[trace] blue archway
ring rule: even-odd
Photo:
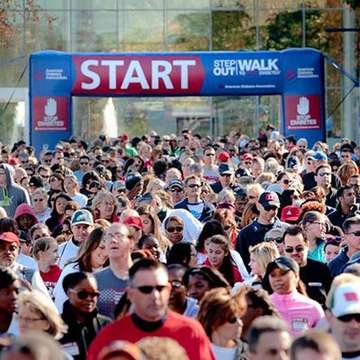
[[[307,138],[311,144],[318,140],[325,140],[324,77],[324,57],[320,51],[305,48],[279,51],[202,52],[166,53],[69,53],[53,51],[44,51],[32,54],[30,58],[30,142],[39,151],[44,143],[53,148],[58,141],[72,136],[72,96],[97,96],[101,97],[134,96],[175,96],[282,95],[281,125],[283,134]]]

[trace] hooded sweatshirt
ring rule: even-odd
[[[23,215],[29,215],[34,218],[35,223],[37,223],[39,222],[36,216],[36,214],[31,206],[26,203],[22,203],[24,204],[21,204],[16,208],[14,216],[14,220],[17,220],[17,218]]]
[[[15,211],[19,205],[24,203],[30,205],[30,198],[28,192],[22,187],[16,184],[13,178],[13,169],[10,165],[6,164],[1,164],[1,168],[5,170],[6,173],[7,183],[6,187],[2,188],[0,186],[0,206],[6,210],[8,217],[14,217]]]

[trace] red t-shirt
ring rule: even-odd
[[[212,351],[210,343],[200,323],[193,319],[181,315],[169,310],[167,318],[160,328],[150,332],[145,332],[135,325],[130,315],[124,317],[115,321],[102,329],[98,334],[91,344],[88,353],[87,360],[97,360],[99,352],[106,346],[116,340],[123,340],[135,343],[145,337],[153,336],[156,337],[168,337],[177,341],[185,350],[190,360],[216,360]]]
[[[51,297],[53,297],[53,291],[62,271],[60,267],[57,265],[51,265],[49,271],[45,273],[40,271],[41,278],[43,279],[44,283],[48,290]]]

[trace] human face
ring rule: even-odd
[[[47,264],[49,266],[56,264],[57,261],[59,256],[58,255],[58,247],[57,243],[52,243],[49,248],[45,251],[43,251],[39,252],[39,258],[42,262]]]
[[[78,186],[76,181],[73,180],[75,179],[69,178],[65,178],[64,183],[64,188],[67,193],[73,193],[74,189],[76,193],[76,190],[77,186]]]
[[[216,337],[217,339],[221,339],[221,341],[226,343],[240,339],[241,334],[243,325],[242,320],[238,317],[234,316],[233,318],[229,319],[228,320],[228,321],[221,325],[216,328],[213,332],[212,337]]]
[[[329,354],[322,354],[312,349],[308,348],[297,348],[294,359],[297,360],[307,360],[311,359],[314,360],[334,360],[338,358]]]
[[[210,290],[210,286],[208,281],[200,274],[194,274],[189,276],[188,284],[187,288],[189,296],[199,301],[200,301],[208,290]]]
[[[327,311],[326,316],[329,323],[331,332],[333,336],[337,341],[339,345],[342,352],[351,352],[360,350],[360,322],[355,319],[352,319],[348,322],[340,320],[334,316],[331,312]]]
[[[106,252],[110,259],[124,257],[128,257],[131,250],[131,245],[130,240],[128,236],[128,230],[125,226],[120,224],[114,223],[107,230],[104,237],[105,243]]]
[[[317,185],[323,187],[327,188],[330,186],[331,182],[331,171],[329,168],[325,167],[323,168],[321,168],[315,176],[315,178]]]
[[[144,241],[143,246],[142,248],[145,249],[150,250],[150,251],[155,258],[159,259],[160,253],[160,246],[159,241],[155,238],[151,237]]]
[[[353,254],[355,252],[360,251],[360,224],[352,224],[347,232],[347,233],[344,234],[345,242],[348,246],[350,251],[350,254]]]
[[[91,277],[83,280],[72,288],[68,289],[67,294],[68,295],[70,304],[80,312],[86,314],[93,312],[96,308],[97,301],[99,294],[97,287],[96,280]]]
[[[202,185],[201,187],[201,181],[198,179],[192,179],[190,180],[189,180],[186,186],[187,192],[188,197],[192,197],[192,198],[196,197],[200,197]]]
[[[279,209],[275,206],[269,206],[263,207],[259,202],[257,205],[260,215],[259,214],[259,219],[262,223],[269,224],[273,222],[277,214],[278,210]]]
[[[80,165],[80,170],[84,173],[89,171],[90,169],[89,164],[89,160],[87,159],[82,158],[79,163]]]
[[[286,256],[288,256],[294,259],[299,265],[299,266],[303,266],[306,265],[307,261],[308,250],[309,250],[307,243],[306,244],[302,234],[292,235],[287,234],[284,239],[284,249]]]
[[[328,263],[338,255],[340,247],[335,245],[327,245],[325,250],[325,254],[326,262]]]
[[[20,230],[22,230],[26,231],[36,223],[36,220],[32,215],[28,214],[24,214],[17,217],[16,221],[18,225]]]
[[[166,227],[166,233],[169,240],[174,244],[182,240],[183,236],[183,225],[179,223],[176,221],[169,221]]]
[[[106,252],[105,240],[101,240],[99,244],[91,253],[91,265],[93,269],[97,269],[102,267],[107,259],[108,258]]]
[[[184,191],[179,188],[175,187],[172,187],[169,191],[172,198],[173,204],[175,204],[179,202],[183,199],[184,193]]]
[[[99,204],[98,210],[100,211],[100,217],[103,218],[107,219],[111,219],[115,209],[115,204],[113,199],[109,198],[104,198]]]
[[[43,180],[47,185],[49,182],[50,176],[50,172],[46,170],[41,170],[39,171],[39,175]]]
[[[256,203],[257,200],[259,196],[258,192],[252,189],[251,188],[248,192],[248,202],[252,204]]]
[[[345,151],[347,152],[342,152],[340,156],[341,158],[341,162],[344,163],[348,162],[352,160],[352,156],[351,152]]]
[[[250,256],[250,260],[249,265],[251,270],[251,274],[261,276],[262,274],[262,272],[258,262],[254,253],[251,253]]]
[[[288,177],[290,176],[284,175],[279,182],[279,185],[285,190],[289,188],[291,184],[291,179]]]
[[[32,241],[35,241],[43,237],[47,237],[51,235],[50,234],[49,230],[45,227],[42,227],[37,229],[33,232]]]
[[[50,181],[50,186],[51,190],[56,190],[61,191],[62,189],[62,184],[61,180],[60,180],[56,177],[54,176],[50,178],[49,183]]]
[[[158,269],[140,270],[135,275],[127,291],[128,297],[134,308],[134,312],[143,320],[152,322],[161,320],[165,316],[167,312],[171,286],[168,281],[168,276],[165,270],[161,268]],[[140,288],[144,286],[154,287],[150,293],[143,293]]]
[[[308,238],[323,238],[325,237],[326,229],[326,224],[324,218],[320,217],[309,223],[307,224],[305,230],[306,228],[306,231]]]
[[[343,195],[340,199],[341,204],[345,206],[350,207],[356,203],[356,197],[354,189],[346,189],[348,190],[344,190]]]
[[[153,234],[154,230],[154,227],[153,222],[149,215],[148,215],[145,214],[140,216],[142,220],[143,226],[143,234],[147,235],[152,234]]]
[[[197,252],[195,247],[191,244],[190,246],[191,250],[191,256],[190,261],[188,266],[189,268],[193,267],[197,265]]]
[[[42,313],[36,309],[29,303],[26,303],[19,307],[19,311],[18,315],[19,325],[20,334],[23,335],[30,331],[36,331],[45,332],[49,329],[50,325],[48,321]]]
[[[206,166],[210,166],[214,164],[215,163],[215,159],[216,153],[215,155],[215,150],[211,149],[207,149],[209,150],[206,150],[203,157],[203,161]]]
[[[6,288],[4,288],[0,289],[0,311],[6,313],[11,313],[15,312],[17,305],[17,299],[19,291],[20,285],[19,281],[17,279],[16,281]]]
[[[80,242],[86,241],[90,234],[93,229],[93,227],[92,225],[84,224],[75,224],[71,226],[71,228],[75,241]]]
[[[232,174],[220,174],[220,175],[219,179],[222,186],[223,187],[225,188],[230,186],[232,182]]]
[[[32,196],[32,203],[35,213],[42,213],[47,207],[47,197],[42,194],[38,192],[34,192]]]
[[[138,246],[138,243],[140,239],[142,236],[142,229],[139,228],[134,226],[128,226],[129,234],[128,236],[131,242],[131,251],[135,248],[139,247]]]
[[[276,293],[281,295],[290,293],[295,290],[297,285],[298,279],[298,275],[297,275],[292,271],[291,270],[287,271],[282,270],[278,268],[276,268],[271,271],[269,278],[269,280],[272,290]]]
[[[260,335],[256,349],[256,353],[250,353],[250,360],[289,360],[289,351],[291,343],[291,339],[290,335],[286,332],[282,331],[268,331]]]
[[[218,269],[222,264],[224,259],[224,258],[227,254],[223,248],[223,246],[219,244],[209,243],[205,245],[205,248],[206,254],[211,265],[212,266]]]
[[[56,210],[59,215],[63,215],[65,211],[65,206],[67,205],[68,201],[65,199],[61,197],[57,198],[55,205]]]
[[[15,242],[11,243],[3,241],[0,240],[0,266],[7,267],[12,265],[16,259],[18,255],[19,251],[19,247]]]
[[[184,271],[180,270],[173,269],[168,272],[169,278],[169,282],[171,285],[171,290],[170,294],[169,303],[170,307],[177,307],[177,306],[181,307],[185,304],[186,300],[186,289],[183,283],[183,281]]]

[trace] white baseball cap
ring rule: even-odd
[[[332,314],[336,317],[339,317],[344,315],[355,314],[360,314],[360,283],[353,283],[346,283],[338,285],[336,288],[333,295],[333,299],[331,309]]]

